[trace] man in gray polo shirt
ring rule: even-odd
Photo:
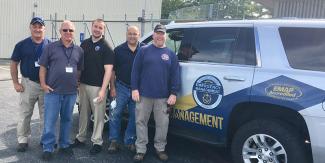
[[[50,160],[54,151],[54,145],[56,141],[55,134],[55,127],[59,114],[60,116],[60,132],[58,146],[59,144],[59,152],[70,155],[73,154],[71,148],[69,148],[70,144],[70,134],[72,123],[72,118],[73,108],[76,100],[79,75],[83,67],[83,50],[78,46],[73,44],[75,25],[70,21],[64,21],[62,24],[60,29],[61,39],[48,45],[44,50],[39,63],[41,65],[40,70],[40,81],[42,89],[46,92],[44,99],[45,108],[44,113],[44,129],[42,137],[43,149],[42,159],[46,161]]]

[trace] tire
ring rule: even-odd
[[[307,163],[309,162],[306,155],[306,150],[304,144],[304,140],[297,131],[293,130],[293,127],[281,121],[271,119],[265,120],[260,119],[251,121],[245,124],[238,129],[233,138],[231,146],[231,150],[232,158],[234,163]]]

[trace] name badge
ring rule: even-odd
[[[39,61],[35,61],[34,65],[36,66],[34,67],[40,67],[39,63],[37,62]]]
[[[73,73],[73,67],[66,67],[66,72],[69,73]]]

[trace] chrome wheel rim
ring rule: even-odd
[[[242,156],[245,163],[287,163],[287,154],[284,147],[283,146],[278,140],[273,137],[269,135],[263,134],[255,134],[257,135],[253,135],[247,139],[246,140],[243,146],[242,151]]]

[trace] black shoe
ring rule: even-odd
[[[94,144],[92,148],[90,150],[90,154],[93,155],[98,154],[100,151],[101,153],[102,147],[103,146],[96,144]]]
[[[26,143],[19,143],[17,148],[17,152],[25,152],[27,150],[28,144]]]
[[[71,155],[72,157],[74,153],[73,152],[73,151],[71,147],[66,147],[68,148],[59,148],[58,153],[63,155],[71,157]]]
[[[76,138],[73,144],[72,144],[69,146],[73,148],[85,146],[85,143],[80,141]]]
[[[45,161],[50,161],[52,157],[52,153],[47,151],[46,151],[44,152],[43,152],[42,156],[42,160]]]
[[[57,144],[54,144],[54,148],[56,149],[57,148]],[[43,143],[41,142],[40,141],[40,146],[43,147]]]

